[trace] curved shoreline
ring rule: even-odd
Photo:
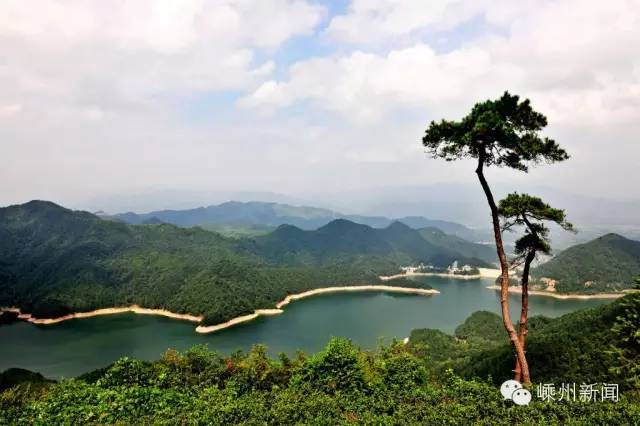
[[[498,278],[501,272],[499,269],[481,268],[476,268],[481,272],[478,274],[470,275],[452,274],[448,273],[428,272],[409,272],[387,276],[379,276],[380,280],[385,281],[415,276],[434,276],[458,279],[468,280],[486,278]]]
[[[320,288],[286,296],[283,300],[277,303],[275,309],[256,309],[254,313],[240,316],[219,324],[208,326],[200,325],[196,327],[195,331],[202,334],[210,333],[231,327],[235,325],[253,320],[261,316],[277,315],[285,312],[282,308],[293,301],[316,295],[340,292],[373,291],[392,292],[410,294],[429,295],[438,294],[439,290],[379,285],[366,285],[362,286],[348,286]],[[162,316],[175,319],[199,323],[203,321],[204,317],[187,314],[179,314],[167,310],[144,308],[137,305],[124,307],[103,308],[92,311],[74,313],[55,318],[34,318],[32,314],[22,313],[20,309],[15,307],[0,308],[0,311],[18,313],[18,319],[39,325],[50,325],[74,319],[78,319],[132,312],[137,314]]]
[[[125,307],[104,308],[86,312],[81,312],[69,314],[61,317],[51,318],[35,318],[30,314],[21,312],[19,308],[2,308],[1,311],[18,313],[18,319],[26,321],[34,324],[43,325],[50,325],[73,319],[79,319],[92,317],[125,313],[131,312],[132,313],[146,315],[155,315],[162,316],[174,319],[190,321],[199,323],[203,320],[203,316],[196,316],[188,314],[182,314],[174,313],[168,310],[160,309],[143,308],[138,305],[132,305]]]
[[[528,294],[531,296],[537,296],[550,297],[563,300],[572,299],[580,300],[601,299],[615,299],[623,297],[628,293],[606,293],[586,294],[564,293],[556,293],[538,290],[529,290]],[[519,286],[509,286],[509,293],[516,294],[522,294],[522,288]],[[492,285],[485,288],[500,291],[501,287],[496,285]]]
[[[367,285],[363,286],[353,286],[331,287],[315,289],[300,293],[286,296],[284,299],[276,304],[276,309],[259,309],[254,311],[254,313],[234,318],[226,322],[210,326],[200,326],[196,327],[196,332],[205,334],[210,333],[231,327],[235,325],[253,320],[261,316],[269,316],[281,314],[285,311],[282,309],[293,301],[321,294],[326,294],[339,292],[377,291],[410,294],[428,295],[439,294],[439,291],[434,289],[426,289],[402,287],[397,287],[382,285]]]

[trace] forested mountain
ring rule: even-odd
[[[138,214],[130,212],[109,216],[133,224],[141,224],[151,220],[174,224],[180,226],[197,226],[225,225],[229,228],[233,225],[251,225],[275,227],[285,224],[292,225],[305,230],[313,230],[323,226],[336,219],[343,219],[377,228],[383,228],[388,226],[395,220],[380,216],[347,215],[321,208],[292,206],[287,204],[258,202],[236,202],[232,201],[216,205],[184,210],[163,210],[142,214]],[[473,230],[457,223],[439,220],[434,220],[416,216],[395,219],[415,229],[427,227],[435,227],[447,233],[472,241],[485,240],[491,236],[485,232]]]
[[[169,224],[132,226],[119,222],[103,220],[89,213],[72,211],[48,202],[35,201],[22,205],[0,209],[0,306],[14,305],[39,317],[56,317],[70,312],[137,303],[148,308],[163,308],[178,312],[205,315],[205,323],[217,323],[261,307],[271,307],[287,294],[317,287],[374,280],[365,271],[346,265],[333,269],[294,267],[284,268],[268,264],[261,258],[248,252],[240,253],[237,242],[198,228],[180,228]]]
[[[274,264],[295,265],[322,266],[345,263],[358,264],[362,265],[366,262],[394,265],[416,264],[421,262],[441,267],[445,267],[457,260],[461,263],[467,263],[477,266],[487,266],[486,262],[474,257],[464,255],[457,251],[446,247],[444,238],[436,245],[429,242],[416,231],[401,222],[394,222],[385,228],[379,229],[356,223],[343,219],[337,219],[316,230],[306,231],[291,225],[282,225],[272,233],[242,242],[241,246],[248,251],[260,255]],[[372,263],[368,268],[374,268]]]
[[[315,231],[307,231],[285,224],[272,233],[252,239],[230,239],[197,227],[183,228],[168,224],[130,225],[117,221],[105,220],[86,212],[72,211],[46,201],[33,201],[25,204],[0,209],[0,306],[16,306],[39,317],[51,317],[98,308],[136,304],[151,308],[164,308],[175,312],[205,315],[205,324],[216,323],[261,308],[271,307],[288,294],[325,286],[376,282],[378,275],[395,273],[402,264],[424,261],[446,266],[454,260],[482,265],[482,261],[467,259],[455,251],[432,245],[406,225],[395,223],[384,229],[377,229],[343,220],[336,220]]]
[[[511,378],[513,357],[498,315],[486,312],[475,312],[452,336],[435,330],[414,330],[407,345],[397,342],[369,351],[363,351],[346,339],[333,338],[319,353],[272,359],[263,345],[255,345],[249,353],[220,354],[199,346],[182,353],[170,349],[156,362],[148,362],[124,358],[103,369],[54,384],[44,382],[42,377],[26,371],[7,371],[12,388],[0,394],[0,424],[40,424],[43,418],[50,424],[342,424],[435,424],[459,425],[640,424],[640,384],[638,377],[640,362],[637,329],[632,326],[640,309],[640,295],[631,295],[611,304],[566,315],[557,319],[533,318],[528,350],[534,383],[550,383],[557,390],[561,384],[576,383],[576,394],[560,398],[559,392],[544,402],[534,386],[530,391],[534,396],[527,407],[518,406],[500,396],[499,385],[506,378]],[[604,398],[582,399],[580,391],[581,383],[592,384],[597,391],[603,382],[620,386],[616,402]]]
[[[606,234],[587,243],[574,246],[561,252],[551,260],[534,269],[533,275],[537,277],[546,277],[557,280],[557,290],[563,292],[578,291],[585,292],[618,291],[633,286],[633,278],[640,275],[640,241],[631,240],[616,234]]]
[[[473,243],[466,240],[455,235],[451,235],[444,232],[440,229],[433,227],[418,229],[420,235],[431,244],[437,247],[446,248],[449,250],[453,250],[468,258],[475,258],[493,264],[497,263],[497,256],[494,244],[483,244]]]
[[[529,319],[529,333],[527,343],[527,356],[531,367],[532,381],[540,383],[618,383],[621,389],[632,391],[640,399],[640,340],[637,334],[640,309],[640,294],[631,294],[614,302],[591,309],[579,310],[554,319],[538,316]],[[455,330],[454,337],[437,330],[426,329],[414,330],[410,336],[410,342],[423,357],[431,360],[436,374],[443,374],[448,367],[464,377],[490,377],[497,385],[512,377],[513,360],[510,345],[506,338],[501,318],[496,314],[488,312],[476,312]]]

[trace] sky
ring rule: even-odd
[[[430,120],[459,119],[478,101],[498,97],[506,90],[531,100],[534,107],[548,116],[547,135],[556,139],[573,157],[565,163],[538,167],[527,174],[506,170],[489,170],[490,182],[515,188],[534,183],[572,193],[631,201],[639,199],[640,136],[640,0],[537,0],[533,1],[481,0],[345,0],[323,1],[299,0],[1,0],[0,15],[0,206],[39,198],[73,206],[118,195],[135,196],[155,191],[266,191],[297,195],[361,192],[375,194],[377,189],[439,184],[476,184],[471,162],[448,163],[428,158],[419,142]]]

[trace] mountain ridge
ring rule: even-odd
[[[593,292],[618,291],[633,287],[633,278],[640,275],[640,241],[629,239],[615,233],[608,233],[586,243],[575,245],[559,253],[555,257],[534,269],[531,273],[537,277],[551,278],[557,281],[556,290],[564,292],[578,291],[585,292]]]
[[[317,229],[336,219],[343,219],[377,228],[383,228],[396,221],[402,222],[413,228],[435,227],[447,233],[472,241],[486,240],[490,235],[483,231],[471,229],[461,224],[449,221],[429,219],[421,216],[410,216],[398,218],[389,218],[381,216],[353,215],[342,214],[329,209],[305,206],[295,206],[287,204],[270,202],[246,202],[230,201],[224,203],[191,209],[179,210],[159,210],[141,214],[129,212],[106,216],[112,218],[124,221],[130,224],[140,224],[147,220],[153,219],[181,226],[202,226],[214,224],[241,225],[264,225],[276,227],[283,224],[291,224],[305,230]]]

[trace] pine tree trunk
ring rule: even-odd
[[[530,251],[525,258],[521,283],[522,287],[521,312],[518,335],[519,340],[523,350],[526,355],[526,341],[528,333],[528,295],[529,273],[531,264],[535,258],[535,251]],[[515,380],[521,381],[522,376],[522,370],[520,366],[519,360],[516,360],[515,375]]]
[[[496,247],[501,269],[501,283],[500,300],[503,323],[515,351],[517,360],[521,367],[521,375],[522,381],[526,384],[530,384],[529,370],[524,351],[512,322],[509,310],[508,288],[509,286],[509,267],[502,240],[499,216],[497,206],[490,188],[484,176],[483,170],[485,155],[481,150],[478,160],[478,165],[476,171],[489,205],[491,212]]]

